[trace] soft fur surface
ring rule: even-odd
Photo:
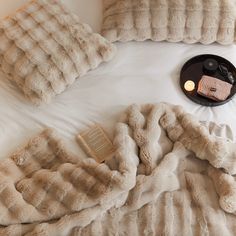
[[[114,46],[98,34],[94,34],[89,26],[81,23],[76,15],[70,12],[57,0],[34,0],[11,16],[0,22],[0,67],[3,72],[8,75],[9,79],[15,82],[28,98],[37,104],[43,102],[50,102],[54,96],[61,93],[79,77],[85,74],[88,70],[96,68],[101,62],[110,60],[116,51]]]
[[[199,123],[194,117],[184,112],[181,107],[164,104],[148,105],[141,106],[134,105],[128,108],[116,126],[114,137],[114,143],[116,151],[113,157],[105,163],[99,164],[91,159],[82,160],[70,153],[54,131],[48,129],[30,141],[27,145],[0,164],[0,209],[1,213],[0,222],[0,235],[50,236],[80,235],[84,236],[107,235],[197,235],[235,235],[236,219],[236,198],[235,177],[228,173],[235,174],[236,158],[236,147],[228,137],[232,136],[227,127],[221,128],[215,125]]]
[[[104,0],[104,19],[102,33],[106,38],[113,42],[116,41],[128,41],[133,40],[142,41],[148,39],[155,41],[161,41],[166,40],[172,42],[176,42],[183,41],[187,43],[195,43],[200,42],[204,44],[209,44],[215,42],[215,41],[221,44],[230,44],[234,42],[235,36],[235,27],[236,5],[235,0]]]

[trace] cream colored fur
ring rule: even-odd
[[[82,24],[76,15],[68,11],[65,6],[61,4],[59,0],[34,0],[12,15],[0,22],[0,69],[8,76],[10,80],[15,82],[24,93],[26,97],[37,104],[44,102],[49,103],[54,96],[61,93],[79,77],[85,75],[87,71],[96,68],[100,63],[110,60],[115,54],[115,47],[98,34],[93,33],[90,27],[86,24]]]
[[[141,41],[149,39],[156,41],[161,41],[166,40],[172,42],[177,42],[182,41],[188,43],[195,43],[200,42],[204,44],[209,44],[215,42],[222,44],[231,44],[234,42],[236,33],[235,30],[236,8],[235,0],[104,0],[104,17],[102,30],[102,34],[111,41],[127,41],[134,40]]]
[[[236,219],[236,186],[235,177],[224,172],[220,169],[213,167],[207,160],[228,172],[235,174],[235,144],[230,140],[231,134],[227,129],[220,128],[215,125],[199,123],[194,117],[184,112],[183,108],[165,104],[149,104],[142,106],[134,105],[128,108],[115,128],[114,141],[116,151],[113,157],[105,163],[99,164],[91,159],[82,160],[68,151],[55,132],[51,130],[47,130],[30,141],[27,145],[0,164],[0,223],[2,227],[0,231],[0,236],[54,236],[77,235],[86,236],[109,235],[181,235],[185,236],[194,235],[212,235],[216,236],[229,235],[235,235]],[[201,144],[206,141],[206,145]]]

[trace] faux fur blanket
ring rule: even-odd
[[[0,231],[1,236],[17,236],[21,235],[48,236],[80,235],[84,236],[111,235],[198,235],[235,235],[236,229],[236,183],[233,175],[236,174],[236,146],[229,138],[216,136],[214,130],[229,133],[227,129],[221,129],[211,125],[207,127],[185,112],[181,107],[164,104],[138,106],[134,105],[128,108],[116,126],[114,137],[114,143],[116,151],[113,157],[105,163],[99,164],[92,159],[83,160],[69,153],[54,131],[47,130],[31,140],[25,147],[0,164]]]

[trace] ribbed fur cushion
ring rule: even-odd
[[[88,25],[80,23],[78,17],[66,9],[59,1],[53,0],[37,0],[31,2],[11,16],[0,22],[0,66],[2,71],[9,76],[9,79],[15,81],[27,97],[35,103],[50,102],[53,97],[62,92],[79,77],[85,74],[88,70],[96,68],[101,62],[110,60],[115,52],[115,48],[105,39],[98,34],[94,34]]]
[[[235,0],[104,0],[104,20],[102,34],[111,41],[128,41],[133,40],[142,41],[148,39],[155,41],[160,41],[167,40],[171,42],[176,42],[183,41],[187,43],[193,43],[200,42],[204,44],[209,44],[215,42],[215,41],[222,44],[230,44],[234,42],[235,36],[235,19],[236,5]]]

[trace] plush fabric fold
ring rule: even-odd
[[[236,183],[234,175],[236,174],[236,147],[232,140],[232,134],[227,126],[219,127],[212,123],[208,124],[199,122],[180,107],[166,104],[148,104],[143,106],[133,105],[126,110],[115,127],[114,144],[116,151],[111,159],[102,164],[97,163],[91,159],[82,160],[78,157],[71,154],[57,135],[54,130],[47,130],[31,140],[25,147],[18,151],[0,165],[0,225],[0,235],[27,236],[101,235],[234,235],[236,224]]]

